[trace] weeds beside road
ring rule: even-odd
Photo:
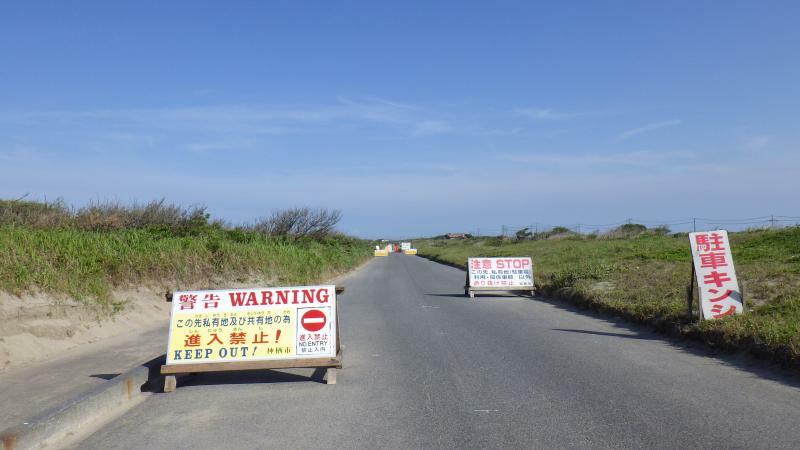
[[[701,339],[712,345],[734,350],[744,349],[785,365],[800,367],[800,226],[778,230],[766,230],[731,233],[733,255],[739,281],[744,291],[747,314],[718,320],[690,323],[686,316],[686,290],[691,278],[691,256],[687,236],[683,234],[644,233],[626,238],[601,238],[575,235],[558,239],[535,240],[503,240],[496,238],[473,238],[465,240],[415,240],[420,255],[464,267],[469,256],[532,256],[537,287],[544,295],[565,299],[597,310],[619,315],[631,320],[653,324],[660,329]]]
[[[160,202],[126,208],[118,205],[95,206],[72,212],[60,205],[29,202],[0,201],[0,285],[0,289],[17,295],[34,290],[57,296],[68,296],[112,312],[124,306],[115,302],[111,295],[112,290],[141,284],[196,289],[210,287],[219,282],[257,278],[275,284],[303,284],[314,283],[352,268],[365,260],[372,252],[366,242],[331,232],[323,236],[278,236],[253,229],[229,227],[210,221],[202,208],[185,209]]]

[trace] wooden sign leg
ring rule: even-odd
[[[335,385],[336,383],[336,378],[337,372],[336,374],[337,369],[335,368],[327,368],[325,378],[326,384],[331,385]]]
[[[694,261],[692,264],[692,269],[690,283],[687,289],[687,311],[688,319],[691,323],[693,320],[693,303],[694,295],[695,271]]]
[[[740,287],[740,293],[742,308],[742,312],[745,312],[745,301],[744,290],[744,286],[743,283]]]
[[[173,392],[176,388],[177,387],[176,376],[172,375],[167,375],[164,379],[164,393],[166,393]]]

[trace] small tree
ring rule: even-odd
[[[253,227],[258,231],[274,236],[289,237],[300,237],[323,238],[334,232],[336,226],[341,219],[341,211],[324,209],[313,210],[309,208],[294,208],[275,212],[269,217],[261,220]]]

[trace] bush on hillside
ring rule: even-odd
[[[210,225],[209,220],[210,215],[206,211],[206,207],[196,206],[186,208],[173,204],[169,204],[163,199],[155,201],[128,206],[115,202],[93,203],[78,210],[74,215],[74,224],[81,229],[95,231],[107,231],[123,229],[148,229],[169,232],[182,235],[189,234],[196,234],[203,231]]]
[[[645,225],[634,223],[627,223],[608,231],[601,236],[605,238],[631,238],[643,235],[666,235],[670,233],[670,231],[668,227],[664,225],[649,229]]]
[[[517,240],[522,240],[531,239],[533,238],[533,234],[527,227],[516,231],[515,236]]]
[[[39,229],[77,229],[89,231],[109,231],[127,229],[149,229],[183,235],[201,232],[213,225],[209,221],[209,216],[205,207],[197,206],[186,208],[173,204],[167,203],[164,199],[151,201],[143,204],[123,205],[117,202],[103,202],[93,203],[78,209],[68,208],[61,199],[51,202],[25,201],[20,200],[0,200],[0,225],[24,226]]]
[[[60,199],[53,202],[46,202],[26,201],[22,199],[12,200],[4,200],[0,199],[0,225],[7,225],[30,226],[38,228],[55,228],[62,227],[70,222],[71,218],[70,210],[64,204]]]
[[[259,220],[253,228],[257,231],[273,236],[294,238],[307,237],[318,239],[332,235],[342,216],[341,211],[337,210],[301,208],[293,208],[274,212],[270,217]]]

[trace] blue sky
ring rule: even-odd
[[[77,205],[99,198],[126,202],[164,197],[180,204],[205,204],[214,216],[242,223],[292,205],[343,209],[343,230],[366,237],[430,235],[449,231],[498,230],[502,224],[602,224],[631,218],[669,222],[695,216],[731,218],[779,214],[800,216],[800,3],[792,1],[522,2],[40,2],[26,1],[0,4],[0,193],[1,197],[62,198]]]

